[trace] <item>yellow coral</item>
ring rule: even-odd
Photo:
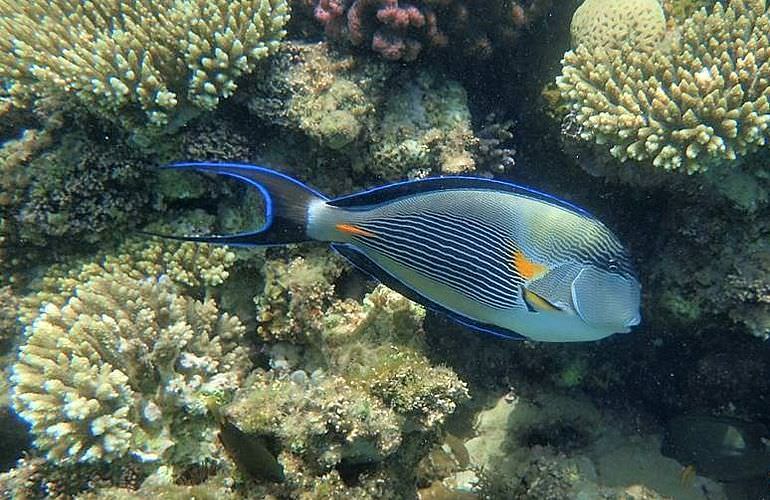
[[[114,0],[30,0],[26,1],[0,0],[0,78],[10,83],[10,94],[17,103],[35,97],[74,95],[86,106],[112,117],[122,108],[132,104],[142,109],[152,124],[166,124],[169,114],[186,98],[200,108],[212,109],[220,98],[230,96],[236,87],[235,79],[253,69],[255,63],[274,50],[285,33],[283,27],[289,18],[286,0],[140,0],[129,2]]]
[[[684,170],[689,173],[704,171],[711,165],[751,153],[766,144],[770,119],[768,100],[770,77],[770,45],[767,34],[770,29],[770,17],[762,0],[733,0],[727,8],[717,3],[710,14],[703,9],[682,24],[680,37],[668,49],[657,49],[648,54],[626,46],[622,49],[608,49],[607,54],[599,57],[584,44],[564,54],[562,74],[556,82],[576,124],[581,139],[607,145],[612,156],[622,161],[629,159],[645,162],[667,170]]]
[[[584,46],[600,55],[605,48],[619,48],[625,44],[640,50],[651,50],[663,39],[666,29],[666,20],[662,6],[658,0],[586,0],[574,13],[570,27],[573,47]]]

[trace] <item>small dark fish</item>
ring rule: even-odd
[[[262,167],[227,163],[179,163],[166,168],[213,173],[231,177],[254,186],[265,198],[266,222],[262,230],[228,235],[173,237],[182,240],[245,246],[286,244],[312,240],[330,242],[332,247],[358,267],[405,296],[474,329],[511,339],[528,339],[544,341],[573,341],[596,340],[618,332],[627,332],[640,322],[640,285],[626,250],[608,228],[584,210],[551,196],[510,183],[473,177],[440,177],[392,184],[331,200],[289,176]]]
[[[285,478],[283,468],[259,436],[250,435],[243,432],[224,418],[220,425],[219,439],[222,444],[238,467],[242,472],[254,479],[275,482],[283,482]]]
[[[693,466],[698,474],[720,481],[735,481],[767,476],[770,472],[770,449],[768,445],[770,434],[764,425],[727,417],[697,416],[682,416],[671,419],[666,427],[661,448],[662,454],[677,461],[684,466]]]

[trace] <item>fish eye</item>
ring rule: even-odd
[[[619,268],[616,260],[612,258],[610,258],[608,262],[608,270],[611,272],[617,272]]]

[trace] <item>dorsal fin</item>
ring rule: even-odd
[[[577,213],[589,218],[595,219],[590,213],[579,207],[557,197],[529,188],[505,181],[467,176],[445,176],[398,182],[374,188],[361,192],[336,198],[326,202],[331,206],[352,209],[365,209],[408,196],[418,194],[430,192],[457,189],[482,189],[509,192],[540,201]]]

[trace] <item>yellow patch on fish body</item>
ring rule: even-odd
[[[376,235],[369,231],[363,229],[351,224],[337,224],[336,229],[344,233],[354,235],[368,237],[372,237]]]
[[[558,312],[562,310],[539,295],[527,289],[524,289],[523,297],[526,302],[535,310],[541,312]]]
[[[515,269],[518,274],[528,281],[535,279],[543,275],[549,270],[548,267],[542,264],[535,262],[527,257],[523,252],[517,249],[513,252],[512,261]]]

